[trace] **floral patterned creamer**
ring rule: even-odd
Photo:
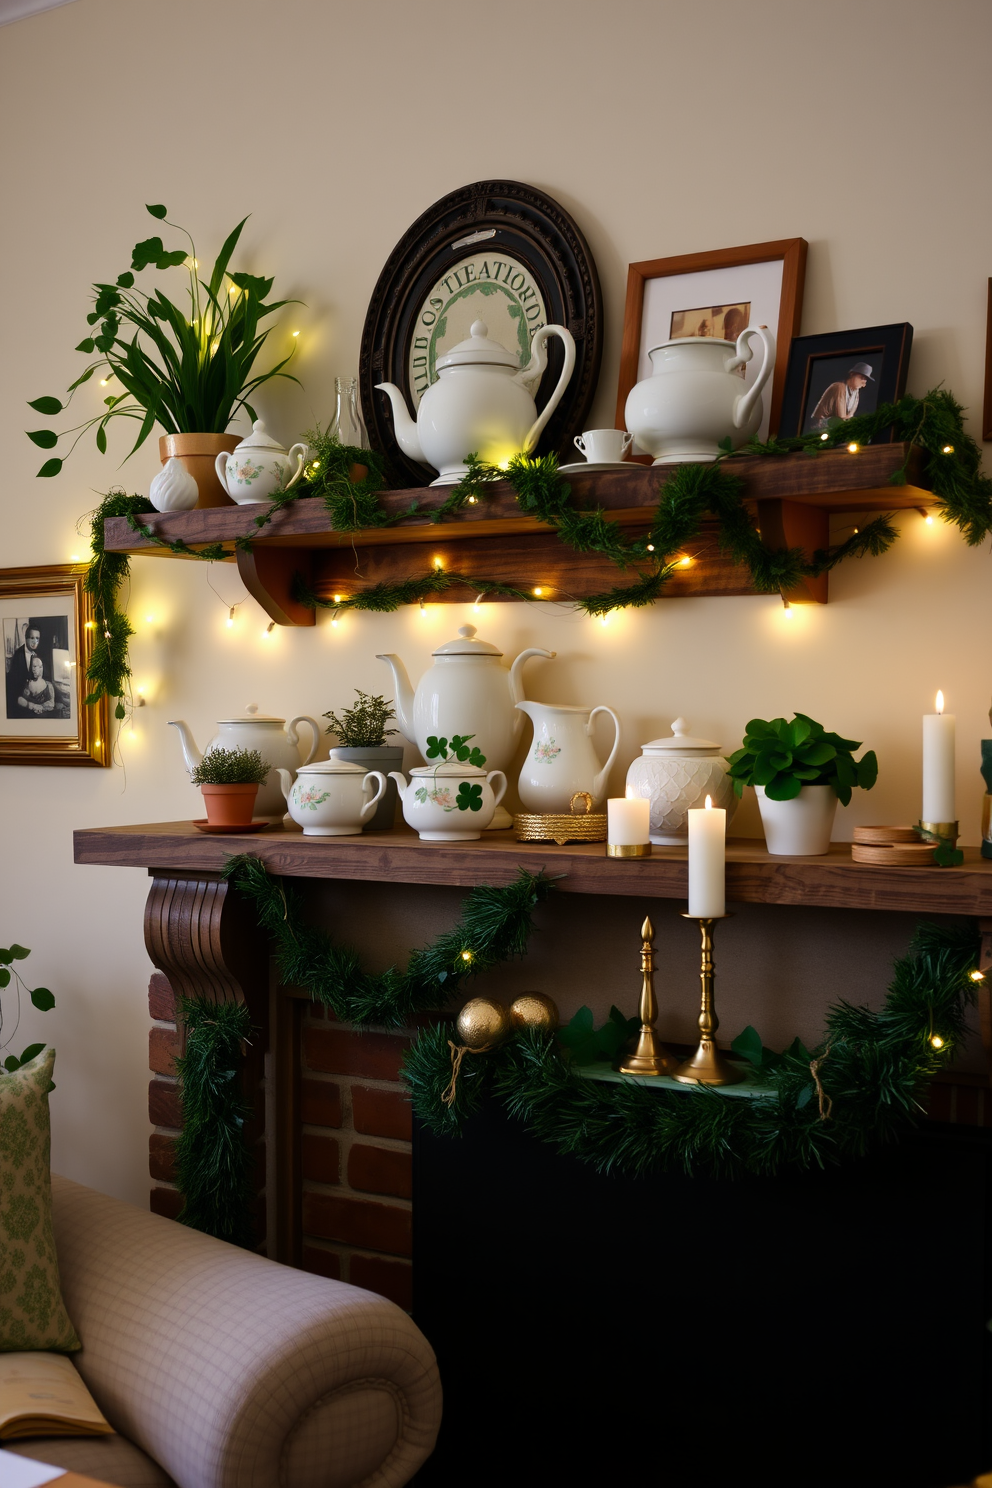
[[[276,494],[289,490],[301,477],[308,448],[304,443],[294,444],[288,452],[269,435],[262,420],[255,420],[252,432],[230,453],[222,452],[216,458],[216,472],[221,485],[235,503],[244,504],[267,502]]]
[[[362,767],[351,762],[332,759],[301,767],[294,784],[290,771],[280,769],[278,773],[292,819],[302,827],[305,835],[322,836],[359,835],[386,789],[386,777],[379,771],[366,772]],[[379,787],[370,795],[376,782]]]
[[[396,781],[406,822],[417,831],[423,840],[444,841],[477,840],[488,825],[507,788],[506,776],[501,770],[486,771],[478,767],[450,761],[436,766],[428,765],[412,769],[410,784],[400,772],[391,772],[390,778]]]

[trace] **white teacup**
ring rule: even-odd
[[[585,431],[574,438],[574,444],[590,463],[618,463],[626,459],[633,442],[633,436],[625,431],[614,429],[598,429]]]

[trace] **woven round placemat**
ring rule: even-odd
[[[575,793],[570,801],[571,813],[519,813],[514,816],[514,828],[517,841],[553,841],[557,846],[570,842],[604,842],[607,837],[607,814],[592,812],[592,797],[585,791]],[[585,801],[585,814],[575,814],[576,801]]]
[[[853,830],[853,843],[878,846],[892,844],[919,844],[920,840],[918,832],[911,825],[869,825],[865,826],[855,826]]]
[[[879,845],[853,843],[851,849],[852,859],[856,862],[877,866],[896,867],[926,866],[933,863],[933,855],[937,844],[921,842],[913,843],[894,843]]]

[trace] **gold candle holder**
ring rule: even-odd
[[[642,858],[651,856],[651,843],[637,844],[623,844],[607,843],[606,853],[608,857],[621,858]]]
[[[711,917],[697,916],[683,913],[682,918],[698,920],[701,937],[701,1009],[698,1021],[700,1042],[695,1053],[673,1071],[674,1078],[683,1083],[696,1083],[714,1086],[722,1086],[738,1083],[744,1079],[743,1073],[726,1058],[716,1045],[715,1038],[719,1023],[715,1010],[713,987],[715,974],[713,952],[713,927],[718,919],[733,917],[729,914]]]
[[[654,929],[649,918],[645,918],[641,928],[642,940],[641,956],[642,986],[639,1010],[641,1025],[635,1050],[620,1062],[619,1072],[636,1075],[657,1076],[671,1074],[678,1064],[678,1059],[659,1039],[653,1027],[659,1013],[653,986],[654,965],[653,944]]]
[[[931,836],[945,840],[955,844],[959,835],[959,821],[945,822],[926,822],[921,820],[919,826],[921,831]]]

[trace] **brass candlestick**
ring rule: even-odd
[[[698,920],[701,936],[701,1009],[698,1021],[700,1040],[697,1050],[673,1072],[675,1079],[683,1083],[698,1083],[715,1086],[722,1086],[740,1082],[745,1076],[716,1048],[715,1035],[719,1024],[714,1005],[713,985],[714,981],[713,930],[716,920],[732,916],[728,915],[709,917],[683,914],[683,918]]]
[[[642,940],[641,956],[642,988],[639,1009],[641,1026],[635,1051],[622,1060],[618,1067],[621,1073],[651,1076],[671,1074],[678,1063],[677,1057],[671,1053],[659,1039],[653,1027],[658,1015],[658,1008],[653,986],[654,965],[653,946],[654,929],[649,918],[645,918],[641,928]]]

